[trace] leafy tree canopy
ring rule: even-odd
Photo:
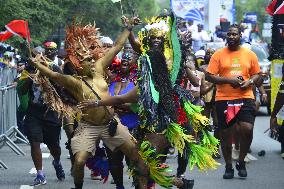
[[[0,0],[1,7],[0,16],[0,27],[4,27],[4,25],[15,19],[28,20],[32,41],[34,45],[40,44],[45,40],[61,26],[64,28],[66,24],[71,22],[73,18],[75,18],[85,24],[96,22],[97,27],[101,28],[102,35],[108,35],[112,37],[116,36],[120,30],[121,26],[121,22],[120,20],[121,16],[120,3],[114,3],[110,0],[35,0]],[[150,17],[159,13],[159,8],[155,0],[121,0],[122,2],[124,14],[131,17],[133,13],[138,14],[140,18]],[[13,37],[8,42],[19,47],[19,43],[20,39]]]

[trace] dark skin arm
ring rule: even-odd
[[[240,88],[243,90],[245,90],[251,86],[251,84],[249,80],[245,81],[244,80],[241,84]],[[258,74],[254,74],[256,75],[253,75],[249,78],[254,81],[253,82],[253,83],[257,83],[259,81],[260,77],[260,75]]]
[[[123,95],[114,96],[104,99],[98,101],[98,103],[97,105],[96,100],[83,101],[79,103],[78,108],[83,109],[87,109],[99,106],[116,106],[121,105],[127,103],[136,103],[138,100],[138,93],[137,95],[138,90],[136,86],[135,88],[130,91],[127,93]]]
[[[134,51],[140,54],[141,54],[141,49],[140,51],[141,45],[135,38],[135,36],[133,32],[131,32],[128,38],[129,42],[131,45]]]
[[[232,87],[236,88],[241,86],[242,81],[240,80],[236,77],[229,78],[217,76],[218,75],[214,75],[210,73],[206,72],[206,80],[212,83],[217,84],[230,84]]]
[[[131,45],[134,51],[140,54],[141,54],[141,50],[140,49],[141,45],[135,38],[134,32],[132,31],[131,31],[128,38],[129,42]],[[126,26],[128,25],[129,21],[126,17],[122,17],[122,24]]]
[[[199,85],[199,81],[197,77],[198,76],[195,76],[192,72],[190,68],[186,67],[185,69],[186,71],[187,77],[190,82],[194,87],[198,87]]]

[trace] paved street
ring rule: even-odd
[[[254,136],[252,147],[252,155],[259,159],[251,162],[247,165],[248,174],[248,178],[243,180],[238,178],[235,170],[235,178],[232,180],[223,180],[222,177],[224,169],[224,165],[223,160],[220,160],[221,165],[219,169],[215,171],[210,171],[207,173],[203,173],[196,170],[186,172],[186,176],[195,179],[195,189],[266,189],[284,189],[284,181],[283,177],[284,171],[284,161],[280,157],[280,144],[272,140],[263,133],[269,127],[269,116],[262,115],[257,117],[255,125]],[[7,170],[0,170],[0,189],[27,189],[32,187],[23,186],[30,184],[34,178],[34,175],[29,173],[33,167],[33,164],[30,155],[30,147],[21,143],[20,147],[25,151],[26,156],[17,156],[11,149],[6,146],[0,149],[0,159],[5,162],[9,169]],[[70,162],[67,158],[67,150],[63,148],[62,161],[66,174],[66,180],[62,182],[57,181],[54,170],[51,164],[53,158],[49,157],[45,158],[43,164],[47,179],[47,185],[38,187],[36,188],[45,189],[71,189],[73,181],[70,175]],[[114,185],[108,184],[103,184],[99,181],[94,181],[90,179],[89,172],[91,171],[86,170],[85,175],[85,189],[92,189],[96,188],[103,189],[115,188]],[[174,174],[177,166],[177,159],[174,157],[168,159],[168,163],[172,166]],[[131,188],[131,181],[128,177],[127,173],[125,173],[125,188]],[[256,154],[261,150],[265,150],[267,154],[263,157],[260,157]],[[66,138],[64,132],[62,135],[62,148]],[[46,147],[43,151],[48,153]],[[157,187],[155,188],[159,189],[162,187]],[[44,154],[48,156],[49,154]]]

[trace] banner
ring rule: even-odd
[[[204,9],[206,1],[207,0],[172,0],[170,1],[171,7],[171,9],[177,16],[187,20],[193,21],[201,23],[204,23]]]

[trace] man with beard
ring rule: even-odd
[[[210,60],[207,70],[207,78],[209,82],[215,83],[217,87],[216,98],[216,106],[218,121],[218,128],[220,131],[221,146],[226,165],[225,173],[223,176],[224,179],[232,179],[234,176],[234,170],[232,167],[232,140],[233,126],[236,122],[240,135],[240,152],[239,161],[235,164],[238,171],[238,175],[243,178],[247,177],[247,173],[244,159],[250,147],[253,136],[253,129],[255,118],[255,102],[252,87],[252,85],[258,81],[260,69],[257,57],[253,52],[245,48],[241,47],[240,43],[241,37],[241,28],[237,25],[231,25],[227,34],[227,40],[228,46],[214,53]]]

